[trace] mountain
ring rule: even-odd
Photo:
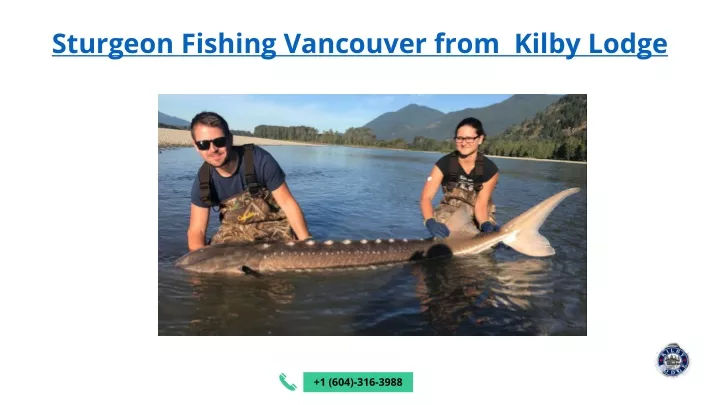
[[[519,140],[536,139],[549,139],[562,140],[570,137],[586,139],[587,123],[587,95],[582,94],[578,95],[565,95],[533,118],[525,120],[520,124],[511,126],[498,135],[497,139]]]
[[[179,127],[186,127],[190,125],[190,122],[173,116],[168,115],[158,111],[158,122],[164,124]]]
[[[400,137],[409,130],[417,129],[421,129],[432,124],[433,122],[441,120],[445,114],[438,110],[415,104],[410,104],[394,112],[388,112],[381,115],[364,125],[363,127],[371,129],[379,139],[395,139]]]
[[[378,139],[387,140],[401,138],[411,143],[414,138],[420,136],[436,140],[446,140],[452,138],[457,124],[463,119],[469,117],[475,117],[481,121],[488,136],[497,135],[512,125],[518,124],[544,110],[552,103],[558,100],[563,95],[514,95],[504,101],[488,106],[480,108],[469,108],[444,114],[439,111],[416,105],[410,105],[398,111],[384,114],[364,125],[375,133]]]
[[[494,138],[489,139],[485,148],[488,153],[507,156],[532,157],[547,159],[557,159],[586,161],[587,141],[587,95],[565,95],[541,112],[530,118],[508,128]]]

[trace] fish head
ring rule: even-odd
[[[207,246],[188,253],[179,258],[175,263],[176,266],[182,269],[195,272],[212,273],[236,273],[241,272],[243,266],[253,265],[256,263],[250,263],[251,256],[251,252],[243,248],[242,244],[227,243]]]

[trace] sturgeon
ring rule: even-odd
[[[556,206],[569,196],[578,192],[581,188],[570,188],[553,195],[505,224],[497,232],[481,233],[474,227],[468,231],[467,225],[453,226],[448,222],[451,233],[449,237],[442,239],[432,238],[411,240],[405,239],[325,241],[321,242],[313,240],[289,242],[254,243],[232,242],[210,245],[188,253],[179,258],[174,265],[191,272],[259,275],[264,273],[347,268],[362,268],[454,256],[473,255],[488,251],[502,243],[520,253],[532,257],[546,257],[554,255],[555,251],[548,240],[539,233],[539,229]],[[460,211],[450,220],[458,224],[471,224],[468,212]]]

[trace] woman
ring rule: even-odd
[[[480,121],[474,118],[466,118],[457,125],[454,138],[457,150],[444,156],[437,161],[428,178],[421,195],[420,203],[425,225],[434,237],[443,238],[449,236],[451,231],[446,224],[456,210],[463,209],[472,213],[474,225],[482,232],[490,232],[499,230],[494,217],[495,208],[491,197],[499,178],[499,172],[497,166],[480,152],[479,148],[486,136]],[[444,196],[437,208],[433,209],[432,200],[441,184]]]

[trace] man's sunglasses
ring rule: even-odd
[[[225,147],[227,143],[227,140],[225,136],[221,137],[215,138],[211,140],[204,140],[195,142],[199,150],[208,150],[210,147],[211,142],[215,147],[220,148]]]

